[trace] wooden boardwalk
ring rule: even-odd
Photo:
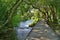
[[[52,29],[42,20],[43,21],[38,22],[33,28],[33,29],[27,37],[26,40],[58,40],[59,38],[58,37]]]

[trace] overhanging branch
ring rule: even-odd
[[[40,7],[36,7],[32,4],[25,1],[24,0],[25,3],[32,6],[33,8],[37,9],[45,15],[45,12],[40,9]]]
[[[8,23],[12,16],[14,12],[18,7],[23,0],[17,0],[15,4],[13,5],[11,9],[6,12],[6,13],[10,14],[6,21],[5,22],[2,26],[6,25]]]

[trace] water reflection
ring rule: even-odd
[[[24,22],[20,22],[18,26],[21,28],[28,28],[31,23],[32,25],[33,21],[34,20],[28,20]]]
[[[33,23],[33,20],[28,20],[24,22],[20,22],[18,26],[20,26],[16,28],[18,40],[25,40],[26,37],[32,29],[32,28],[28,26]]]

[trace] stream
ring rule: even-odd
[[[33,20],[28,20],[24,22],[20,22],[18,26],[18,27],[15,28],[17,32],[16,31],[17,35],[18,40],[25,40],[27,36],[32,29],[33,28],[29,27],[29,24],[33,23]]]

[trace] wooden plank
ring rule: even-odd
[[[56,33],[43,21],[38,22],[35,26],[34,28],[33,26],[33,29],[31,33],[30,32],[29,36],[27,36],[26,40],[58,40],[59,39]]]

